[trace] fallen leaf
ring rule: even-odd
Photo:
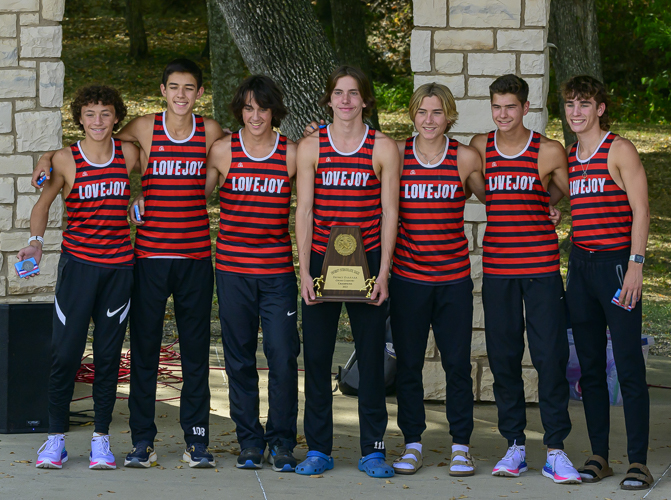
[[[321,478],[325,477],[321,474],[313,474],[315,475],[311,475],[308,477],[315,478]]]
[[[25,464],[32,463],[32,461],[30,460],[18,460],[14,462],[17,463],[21,463]]]
[[[403,484],[402,488],[405,489],[409,489],[409,486],[408,486],[404,484]]]
[[[120,433],[126,434],[130,432],[129,430],[122,430],[124,431],[120,431]]]
[[[115,492],[116,491],[107,490],[108,493],[110,493],[114,494]]]
[[[389,480],[386,480],[385,483],[388,484],[393,484],[393,482]]]
[[[437,467],[444,467],[448,465],[448,464],[444,462],[439,462],[441,463],[438,463]]]
[[[183,469],[183,467],[181,464],[180,466],[176,466],[177,469]]]

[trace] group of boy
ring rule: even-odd
[[[312,279],[319,275],[332,225],[359,225],[369,267],[377,278],[372,294],[374,305],[346,303],[360,367],[359,410],[361,458],[358,468],[373,477],[388,477],[395,472],[385,461],[384,435],[387,423],[384,383],[385,301],[388,296],[388,272],[397,234],[400,157],[394,141],[363,123],[375,104],[368,80],[357,68],[341,66],[329,78],[322,101],[333,123],[295,144],[274,130],[287,113],[280,91],[270,78],[254,75],[241,84],[231,106],[242,128],[227,136],[215,121],[191,113],[203,90],[200,69],[189,60],[174,60],[165,69],[161,90],[167,102],[166,112],[135,118],[111,139],[111,131],[123,118],[110,99],[92,98],[72,111],[87,135],[85,140],[44,159],[36,168],[32,181],[54,168],[31,219],[31,246],[19,252],[19,259],[39,254],[49,206],[62,187],[68,214],[55,301],[54,357],[50,390],[50,436],[40,451],[37,467],[61,467],[66,458],[63,431],[89,316],[95,321],[96,390],[113,392],[118,357],[130,308],[131,355],[130,423],[133,445],[124,465],[148,468],[156,459],[153,444],[156,434],[154,400],[166,299],[173,295],[184,381],[179,415],[187,446],[184,457],[193,468],[215,466],[207,447],[209,436],[209,320],[213,282],[206,197],[219,185],[221,206],[215,270],[231,409],[240,445],[239,468],[260,469],[265,458],[277,470],[312,475],[334,468],[331,367],[341,303],[318,303]],[[496,131],[475,136],[470,143],[482,156],[488,219],[483,245],[483,296],[488,350],[501,431],[510,448],[492,474],[516,477],[526,470],[524,429],[526,425],[522,363],[525,323],[532,361],[539,374],[539,401],[549,460],[542,472],[556,482],[577,482],[608,476],[608,400],[605,384],[605,327],[609,325],[623,390],[633,487],[647,482],[648,405],[645,369],[640,348],[642,263],[648,232],[647,193],[644,170],[632,143],[607,131],[607,95],[602,84],[587,77],[576,77],[563,88],[568,120],[580,140],[569,149],[569,160],[560,144],[524,127],[523,118],[529,110],[528,87],[521,78],[508,74],[491,84],[491,102]],[[568,356],[563,283],[560,275],[557,236],[546,210],[563,196],[571,197],[574,230],[567,288],[573,330],[583,371],[582,388],[593,456],[578,473],[561,450],[571,428],[565,370]],[[305,370],[305,433],[309,452],[301,464],[295,458],[297,407],[297,291],[288,225],[292,179],[297,178],[296,239],[300,269]],[[138,228],[133,259],[127,227],[110,234],[109,222],[122,220],[105,203],[128,204],[129,189],[108,198],[97,174],[110,156],[114,144],[113,164],[125,162],[127,170],[142,169],[142,195],[128,213]],[[97,407],[90,466],[109,469],[116,465],[109,448],[108,430],[113,403]],[[256,354],[259,317],[263,331],[263,348],[269,364],[269,412],[265,430],[260,423]],[[75,200],[90,176],[101,186],[95,217],[88,201]],[[125,285],[108,298],[102,290],[108,271],[125,277]],[[66,267],[94,268],[96,279],[84,279]],[[362,182],[328,183],[330,171]],[[71,329],[79,329],[74,341],[62,342]],[[612,294],[619,288],[619,308],[612,304]],[[89,308],[81,307],[81,296],[91,296]]]

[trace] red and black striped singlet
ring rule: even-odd
[[[457,142],[448,138],[442,162],[429,167],[419,162],[415,153],[415,138],[407,138],[405,146],[403,170],[400,182],[400,199],[399,210],[400,224],[393,259],[392,273],[399,278],[423,283],[437,285],[465,280],[470,276],[470,264],[468,242],[465,236],[463,214],[466,200],[457,165]]]
[[[67,212],[67,227],[63,232],[62,251],[78,260],[107,267],[124,267],[133,265],[134,257],[130,237],[130,230],[127,218],[127,208],[130,196],[130,189],[127,168],[123,154],[121,141],[112,139],[114,145],[112,158],[106,164],[96,164],[89,161],[82,150],[79,142],[70,146],[76,167],[75,181],[69,194],[65,200]]]
[[[220,190],[220,228],[216,244],[216,271],[254,275],[294,274],[291,240],[288,227],[291,197],[291,186],[286,163],[287,138],[277,133],[275,148],[266,158],[253,158],[246,152],[240,132],[235,132],[231,139],[231,164],[226,180]]]
[[[380,247],[381,201],[381,185],[374,171],[372,159],[376,131],[366,126],[366,131],[359,147],[352,153],[342,153],[335,148],[331,139],[329,126],[319,131],[319,163],[315,178],[313,216],[314,220],[312,250],[321,254],[325,254],[331,228],[337,225],[360,226],[365,250],[369,251]]]
[[[138,226],[135,247],[136,254],[139,258],[154,257],[183,257],[197,259],[209,259],[211,254],[209,222],[204,191],[206,179],[206,160],[207,152],[204,122],[201,116],[193,115],[194,124],[192,133],[186,140],[178,141],[171,138],[165,126],[165,113],[157,113],[155,117],[151,149],[146,170],[142,178],[142,186],[145,203],[144,225]]]
[[[572,242],[579,247],[591,251],[608,251],[628,249],[631,245],[632,211],[626,193],[615,182],[609,173],[607,161],[609,152],[616,135],[608,132],[595,152],[590,158],[582,160],[577,157],[578,143],[574,144],[569,153],[569,173],[571,212],[573,233]]]
[[[523,151],[515,156],[503,155],[496,146],[496,132],[491,132],[488,137],[486,152],[486,168],[485,173],[487,224],[483,242],[483,270],[485,275],[508,278],[548,276],[559,272],[559,261],[558,238],[554,227],[549,218],[549,194],[542,185],[538,170],[538,156],[540,144],[540,133],[531,132],[529,142]]]

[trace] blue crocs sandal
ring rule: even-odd
[[[317,451],[308,451],[306,460],[296,466],[295,473],[303,475],[311,475],[320,474],[327,470],[330,470],[334,468],[334,463],[333,458]]]
[[[393,468],[385,462],[385,455],[379,451],[365,456],[360,459],[358,465],[359,470],[366,473],[369,477],[378,477],[380,478],[391,477],[395,475]]]

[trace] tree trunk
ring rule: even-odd
[[[335,47],[338,58],[342,64],[352,65],[362,69],[373,86],[373,82],[365,29],[365,15],[362,0],[330,0]],[[376,129],[380,130],[377,109],[375,109],[370,119],[371,125]]]
[[[228,108],[236,89],[246,74],[246,68],[239,51],[230,33],[219,3],[215,0],[207,0],[208,15],[210,63],[212,79],[213,111],[214,118],[224,127],[235,130],[240,126]]]
[[[551,52],[558,90],[562,83],[574,76],[587,75],[603,80],[600,52],[598,42],[598,29],[595,0],[551,0],[550,19],[548,41],[557,47]],[[560,110],[565,142],[568,145],[576,141],[576,137],[568,126],[564,110],[564,103],[560,93],[559,100]]]
[[[231,33],[247,66],[252,73],[269,75],[282,87],[285,95],[285,103],[290,112],[289,116],[282,121],[281,131],[294,141],[300,138],[307,122],[328,116],[316,103],[323,94],[326,80],[337,64],[337,58],[316,18],[313,8],[308,0],[275,0],[271,2],[264,0],[215,0],[222,9]]]
[[[142,59],[148,57],[148,48],[147,39],[144,26],[141,9],[141,0],[126,0],[126,24],[130,41],[129,56],[135,59]]]

